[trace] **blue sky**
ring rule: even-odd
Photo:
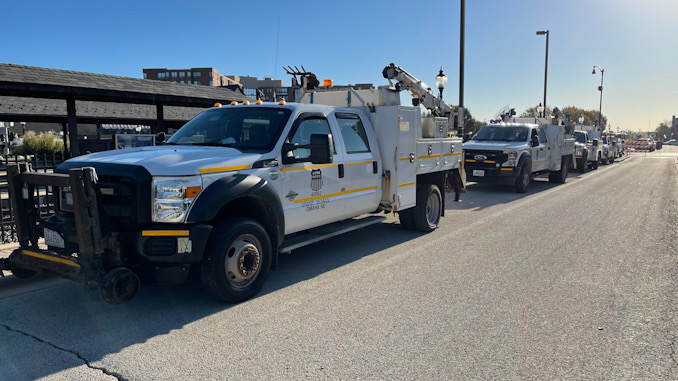
[[[458,104],[459,48],[459,1],[294,1],[196,2],[174,1],[4,1],[0,7],[2,34],[0,41],[0,62],[136,77],[142,77],[142,68],[214,67],[227,75],[276,76],[289,84],[291,79],[282,71],[282,65],[302,65],[322,79],[331,78],[338,84],[371,82],[377,85],[385,84],[380,71],[392,61],[432,86],[440,65],[449,77],[444,99],[451,104]],[[605,69],[603,110],[613,127],[645,131],[678,114],[678,0],[604,0],[532,1],[466,0],[466,47],[465,104],[477,119],[488,120],[506,104],[520,112],[540,102],[543,96],[545,37],[535,35],[536,30],[550,29],[547,105],[562,107],[572,105],[588,109],[598,109],[600,74],[591,75],[593,64]]]

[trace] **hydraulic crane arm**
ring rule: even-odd
[[[397,81],[396,88],[400,90],[403,87],[412,93],[413,98],[427,109],[431,111],[434,116],[446,117],[450,118],[455,114],[455,110],[438,97],[431,92],[431,88],[422,81],[413,76],[403,69],[392,63],[385,67],[382,73],[385,79]]]

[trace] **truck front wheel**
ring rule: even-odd
[[[525,193],[529,184],[530,180],[530,175],[527,163],[523,163],[521,167],[520,172],[518,176],[515,181],[515,188],[517,193]]]
[[[267,232],[258,222],[245,218],[231,218],[223,221],[216,226],[208,242],[205,256],[201,265],[201,278],[203,286],[216,297],[224,302],[237,303],[249,299],[258,293],[263,286],[270,272],[272,261],[272,250],[270,240]]]
[[[579,159],[577,163],[578,167],[578,172],[581,173],[585,173],[587,169],[588,165],[588,161],[587,163],[588,158],[586,152],[582,157],[582,159]]]
[[[442,197],[439,188],[433,184],[419,184],[417,187],[416,205],[413,209],[413,217],[414,227],[418,230],[424,232],[431,232],[437,228],[439,223],[442,212]]]

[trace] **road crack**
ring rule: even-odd
[[[16,329],[4,324],[0,324],[0,326],[4,327],[7,331],[18,333],[25,336],[33,339],[39,342],[50,346],[60,351],[68,353],[74,355],[84,363],[87,367],[91,369],[98,370],[107,375],[115,378],[120,381],[127,381],[127,379],[121,375],[115,372],[110,371],[105,368],[92,365],[87,359],[77,352],[75,351],[64,348],[50,342],[28,333],[18,329]]]

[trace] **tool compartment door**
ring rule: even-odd
[[[416,141],[420,126],[420,117],[419,110],[412,107],[398,106],[380,106],[375,108],[374,112],[369,114],[377,139],[384,169],[390,176],[383,176],[382,190],[382,202],[390,204],[395,210],[399,210],[414,206],[416,202]]]

